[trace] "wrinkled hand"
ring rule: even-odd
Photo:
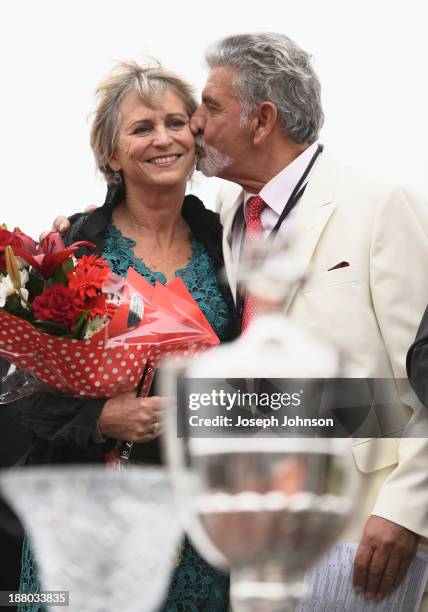
[[[157,396],[145,398],[135,397],[134,392],[125,392],[113,398],[108,399],[105,403],[97,422],[101,433],[105,436],[114,438],[120,440],[125,440],[131,442],[147,442],[152,440],[158,436],[163,430],[163,398]],[[154,426],[154,422],[159,423],[159,429],[155,431]]]
[[[70,223],[67,217],[61,215],[56,217],[54,221],[50,230],[44,231],[39,235],[39,241],[41,241],[51,232],[59,232],[63,234],[67,232],[70,227]],[[94,205],[90,205],[85,208],[84,213],[87,214],[91,214],[98,207]]]
[[[364,593],[366,598],[380,600],[398,586],[405,576],[408,568],[416,552],[419,539],[418,535],[395,523],[374,515],[368,519],[354,562],[353,582],[356,590]]]

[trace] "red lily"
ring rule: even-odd
[[[33,239],[22,232],[19,228],[15,228],[13,232],[7,230],[0,226],[0,250],[4,250],[5,246],[10,245],[13,247],[18,246],[22,246],[25,250],[32,251],[36,248],[36,243]]]
[[[14,252],[18,249],[23,249],[30,252],[34,252],[37,246],[34,240],[20,231],[17,227],[12,233],[0,226],[0,270],[4,271],[5,269],[4,252],[7,246],[11,246],[14,250]]]
[[[51,232],[44,238],[40,244],[32,247],[30,243],[20,246],[14,248],[14,253],[25,261],[33,268],[39,272],[45,279],[50,279],[57,268],[67,259],[73,255],[80,246],[96,246],[88,241],[81,241],[74,243],[66,248],[63,240],[61,236],[58,232]]]
[[[13,233],[13,235],[17,237],[21,242],[24,249],[30,251],[34,250],[37,246],[37,243],[30,237],[24,233],[18,228],[14,228]]]

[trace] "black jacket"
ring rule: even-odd
[[[98,462],[103,460],[103,453],[114,445],[114,441],[109,440],[105,445],[94,442],[92,438],[96,425],[96,421],[105,403],[105,399],[93,399],[87,400],[50,393],[39,393],[32,396],[18,400],[11,405],[11,415],[25,427],[30,428],[33,433],[33,442],[30,455],[30,464],[53,463]],[[231,294],[222,274],[223,262],[221,242],[222,230],[219,219],[219,215],[206,209],[201,201],[194,196],[189,195],[184,198],[182,213],[196,239],[203,243],[213,259],[216,271],[219,276],[222,293],[233,311]],[[90,214],[77,214],[71,217],[71,227],[64,240],[67,245],[80,240],[85,240],[95,244],[95,248],[89,247],[81,247],[78,252],[78,256],[94,252],[101,253],[106,230],[111,220],[114,207],[119,198],[117,193],[109,191],[105,204]],[[136,459],[159,462],[158,442],[154,443],[138,445],[140,452]],[[229,329],[234,329],[233,320]]]
[[[423,317],[414,342],[410,348],[407,355],[407,373],[411,384],[420,401],[428,408],[428,306]]]

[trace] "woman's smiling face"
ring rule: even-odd
[[[120,117],[116,150],[108,165],[115,171],[121,170],[126,184],[131,184],[156,188],[169,187],[185,184],[193,168],[195,156],[195,141],[189,126],[189,119],[183,100],[172,90],[166,90],[152,108],[145,105],[136,90],[126,94],[119,106]]]

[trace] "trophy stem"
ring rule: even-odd
[[[246,567],[233,571],[231,585],[231,600],[234,612],[295,612],[297,604],[306,596],[306,589],[302,578],[296,578],[292,580],[287,579],[285,575],[275,575],[274,568],[264,567]]]

